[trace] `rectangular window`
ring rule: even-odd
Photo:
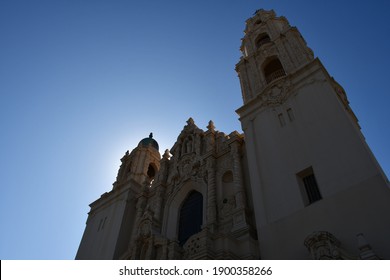
[[[322,199],[322,196],[319,189],[314,173],[312,167],[310,167],[298,173],[297,176],[301,190],[302,195],[305,206],[307,206],[313,203]]]
[[[314,174],[311,174],[302,178],[305,188],[308,198],[310,204],[314,202],[322,199],[322,197],[319,191],[319,190]]]

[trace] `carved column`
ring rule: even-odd
[[[168,259],[171,260],[176,260],[181,258],[180,249],[181,249],[178,244],[177,241],[170,241],[169,245],[167,246],[168,248]]]
[[[239,143],[234,141],[231,145],[231,149],[233,160],[233,174],[235,190],[235,195],[236,205],[237,209],[244,208],[246,205],[245,200],[246,202],[246,197],[245,190],[243,184],[243,179],[241,162],[240,157]]]
[[[163,242],[162,247],[162,255],[161,259],[163,260],[167,260],[168,258],[168,241],[166,238]]]
[[[126,179],[126,174],[130,164],[131,164],[130,160],[129,151],[127,150],[125,154],[121,159],[121,164],[117,175],[116,180],[114,183],[114,187]]]
[[[154,239],[152,235],[146,242],[147,242],[147,248],[145,254],[145,259],[147,260],[151,260],[152,258],[153,251],[154,247]]]
[[[198,157],[201,155],[201,138],[199,134],[196,134],[195,139],[195,152]]]
[[[213,152],[215,149],[215,127],[213,122],[211,121],[209,121],[209,125],[207,127],[208,129],[205,136],[206,146],[206,152]]]
[[[164,193],[164,187],[161,185],[159,185],[157,190],[156,192],[156,196],[154,208],[154,218],[159,221],[160,221],[161,212],[162,204],[162,197]]]
[[[208,196],[207,207],[207,219],[208,225],[212,226],[211,227],[210,230],[213,231],[214,225],[216,221],[216,193],[215,162],[215,158],[211,156],[211,157],[208,158],[207,163],[208,185],[208,193],[207,198]]]
[[[157,184],[156,197],[154,209],[154,217],[156,220],[160,220],[162,207],[163,196],[165,192],[165,186],[162,186],[162,184],[165,184],[167,179],[167,172],[169,164],[169,152],[168,148],[165,152],[161,161],[160,168],[157,179]]]
[[[138,197],[138,200],[136,206],[136,215],[133,229],[131,235],[130,241],[129,243],[129,247],[131,258],[131,259],[135,259],[136,258],[137,246],[136,242],[137,238],[138,228],[147,201],[146,197],[142,194]]]

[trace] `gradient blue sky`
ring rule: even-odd
[[[126,150],[134,148],[142,138],[153,132],[162,152],[172,146],[189,117],[193,117],[198,126],[204,129],[211,118],[218,130],[228,133],[241,129],[235,110],[242,105],[239,83],[234,67],[240,56],[239,48],[246,20],[259,8],[274,9],[278,15],[285,15],[293,26],[297,26],[309,45],[331,74],[345,89],[367,141],[386,173],[390,172],[389,143],[390,98],[388,86],[390,39],[390,26],[388,22],[390,2],[385,0],[368,1],[250,0],[170,0],[164,1],[34,0],[0,0],[0,187],[0,259],[74,259],[82,235],[90,203],[111,189],[122,157]]]

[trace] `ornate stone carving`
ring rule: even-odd
[[[340,241],[330,233],[325,231],[319,231],[311,234],[305,239],[304,244],[310,252],[312,258],[316,260],[337,259],[341,259],[341,254],[339,246],[340,246]]]
[[[235,191],[235,196],[238,209],[239,208],[247,207],[246,206],[246,197],[245,190],[243,186],[243,176],[241,162],[241,155],[240,146],[239,142],[235,141],[230,145],[231,149],[231,152],[233,160],[233,168]]]
[[[223,219],[227,219],[232,213],[232,212],[236,207],[236,201],[234,196],[230,196],[224,199],[223,200],[220,208],[221,218]]]
[[[201,155],[202,147],[202,136],[201,138],[200,134],[196,134],[195,137],[195,152],[197,156],[200,156]]]
[[[237,206],[236,187],[233,183],[233,176],[235,166],[240,165],[240,151],[241,135],[236,132],[229,135],[216,131],[214,125],[211,121],[206,132],[196,127],[192,119],[189,119],[172,149],[172,157],[167,149],[160,162],[160,169],[151,188],[146,188],[138,195],[137,214],[137,219],[135,223],[135,236],[130,243],[138,245],[129,248],[132,258],[160,258],[160,257],[173,259],[205,257],[209,253],[206,244],[211,235],[222,233],[226,235],[232,235],[233,221],[237,220],[233,225],[241,224],[246,220],[245,212],[237,212]],[[174,237],[165,243],[157,241],[159,237],[158,233],[164,231],[166,215],[173,215],[165,207],[185,188],[195,186],[201,186],[206,219],[203,222],[203,233],[196,234],[187,241],[183,248],[178,245]],[[226,203],[217,203],[217,171],[222,171],[230,170],[232,174],[232,180],[228,190],[222,190],[223,196],[227,198]],[[197,239],[204,237],[204,244]],[[233,233],[238,236],[237,232]],[[234,148],[230,148],[233,144]]]
[[[146,221],[142,222],[139,228],[139,235],[144,238],[149,237],[151,234],[151,222],[148,220],[144,220]]]
[[[169,159],[170,153],[169,155],[169,150],[167,149],[164,154],[162,159],[160,162],[160,169],[157,175],[157,177],[155,181],[158,183],[166,182],[169,165]]]
[[[215,160],[213,157],[209,157],[207,161],[208,186],[208,199],[207,203],[208,207],[208,224],[212,224],[216,222],[216,187],[215,172],[216,174],[215,167]]]
[[[208,131],[214,132],[215,130],[215,126],[213,121],[211,120],[210,120],[207,127]]]
[[[116,183],[119,183],[126,179],[127,172],[130,171],[131,163],[128,149],[125,154],[121,159],[121,165],[120,165],[116,179]]]
[[[232,168],[232,162],[230,157],[226,156],[221,159],[220,158],[217,165],[218,167],[218,173],[223,174],[228,170],[231,170]]]
[[[265,106],[279,105],[283,104],[287,99],[291,93],[291,83],[289,79],[285,78],[275,84],[265,92],[263,93],[261,97],[263,102]]]
[[[169,149],[166,149],[163,155],[163,159],[165,159],[169,160],[170,156],[170,152]]]
[[[207,134],[205,138],[206,152],[210,152],[214,150],[215,140],[214,133],[211,133]]]
[[[278,55],[278,51],[274,44],[272,43],[271,43],[261,46],[259,50],[261,53],[262,58],[265,59],[265,58],[273,56]]]

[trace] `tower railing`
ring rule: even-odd
[[[286,76],[286,74],[284,70],[285,69],[279,69],[265,76],[267,84],[271,83],[274,80],[278,78]]]

